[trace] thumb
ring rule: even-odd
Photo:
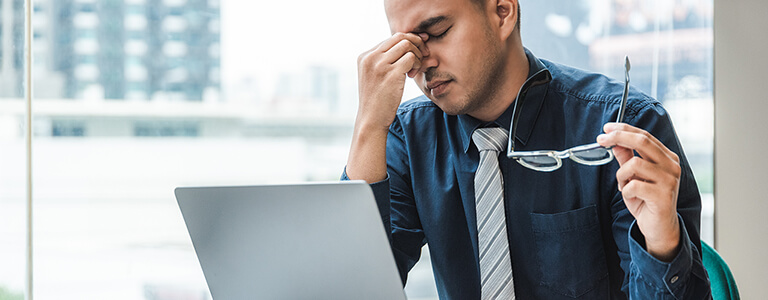
[[[620,166],[621,166],[633,157],[634,157],[634,154],[632,149],[627,148],[619,146],[614,146],[612,149],[614,155]]]

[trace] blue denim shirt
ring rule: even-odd
[[[553,172],[536,172],[506,157],[505,150],[499,156],[504,185],[504,198],[515,290],[517,299],[710,299],[709,281],[701,260],[699,231],[701,204],[696,183],[667,113],[659,102],[631,87],[624,121],[649,132],[681,157],[682,172],[678,202],[678,214],[682,225],[679,254],[669,263],[657,260],[645,250],[642,236],[617,189],[616,172],[619,166],[615,160],[604,166],[585,166],[566,159],[561,168]],[[485,123],[467,115],[448,116],[426,97],[422,96],[401,104],[389,132],[386,149],[388,170],[387,180],[371,184],[385,227],[390,229],[391,246],[403,283],[407,280],[407,273],[419,259],[421,247],[428,243],[440,299],[480,299],[480,288],[474,188],[473,180],[480,156],[470,137],[474,130],[486,126],[499,126],[509,131],[513,104],[495,122]],[[530,66],[529,81],[534,74],[552,78],[530,87],[526,92],[516,136],[516,150],[560,150],[594,142],[603,125],[616,119],[623,91],[623,83],[595,74],[539,59],[526,50]]]

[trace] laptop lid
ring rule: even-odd
[[[358,181],[345,182],[229,187],[180,187],[175,190],[176,197],[212,296],[218,299],[406,299],[375,200],[368,184]]]

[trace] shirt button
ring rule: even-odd
[[[674,283],[678,281],[679,277],[676,275],[674,276],[670,279],[670,283],[674,284]]]

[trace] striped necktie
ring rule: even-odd
[[[480,128],[473,133],[472,138],[480,153],[480,162],[474,179],[476,202],[479,260],[481,280],[481,294],[483,300],[492,299],[515,299],[513,279],[504,208],[503,193],[503,181],[498,159],[499,152],[503,150],[507,137],[507,131],[501,128]]]

